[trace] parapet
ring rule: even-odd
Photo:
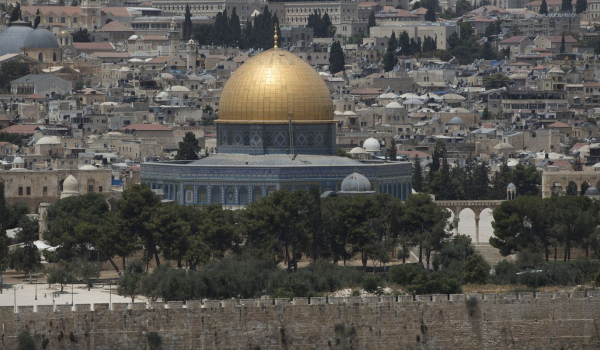
[[[389,295],[377,297],[328,297],[263,299],[248,299],[202,300],[195,300],[183,302],[173,301],[165,303],[161,302],[147,302],[119,303],[77,304],[73,306],[69,304],[30,306],[19,306],[16,311],[13,306],[0,306],[0,316],[14,313],[23,314],[62,314],[96,312],[109,312],[118,313],[130,310],[136,311],[145,310],[175,310],[188,309],[191,313],[203,309],[238,308],[304,307],[350,305],[374,306],[374,307],[395,305],[404,306],[411,304],[420,305],[435,305],[451,303],[457,304],[465,303],[467,299],[474,298],[481,303],[529,303],[533,301],[575,299],[600,300],[600,291],[575,291],[571,292],[526,292],[499,294],[487,293],[416,295],[401,295],[397,296]]]

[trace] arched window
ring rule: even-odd
[[[59,184],[59,191],[63,191],[63,187],[64,179],[60,181]]]
[[[262,196],[262,191],[260,187],[255,187],[253,190],[252,201],[255,202],[259,200]]]
[[[221,191],[220,187],[216,186],[214,186],[211,191],[211,203],[221,203]]]
[[[276,188],[273,186],[271,186],[267,188],[267,196],[271,194],[276,191]]]
[[[200,187],[198,191],[198,202],[201,203],[206,203],[207,201],[207,191],[205,187]]]
[[[193,187],[189,185],[187,186],[185,186],[185,195],[184,200],[185,198],[185,204],[192,204],[193,202]]]
[[[165,199],[169,199],[170,191],[169,192],[170,187],[169,185],[165,185],[164,194]]]
[[[56,53],[53,53],[53,61],[56,62],[57,61],[57,57]]]
[[[38,60],[43,62],[43,55],[44,54],[40,53],[38,55]]]
[[[242,205],[247,205],[248,203],[248,190],[246,187],[242,187],[239,191],[239,204]]]
[[[235,204],[235,192],[233,188],[232,187],[228,187],[226,190],[226,193],[225,202],[227,205],[231,205]]]
[[[402,200],[406,200],[407,196],[406,189],[406,183],[403,183],[402,186]]]

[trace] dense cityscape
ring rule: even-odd
[[[600,315],[600,78],[600,0],[395,0],[364,2],[349,0],[126,0],[24,0],[0,5],[0,349],[508,349],[592,349],[600,347],[597,319]]]

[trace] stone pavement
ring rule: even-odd
[[[48,284],[40,282],[37,285],[37,300],[35,300],[36,292],[35,280],[32,284],[25,282],[16,283],[12,280],[11,283],[4,283],[2,293],[0,296],[0,306],[13,306],[15,301],[15,294],[13,287],[17,287],[16,294],[16,303],[21,306],[32,305],[53,305],[53,300],[52,293],[55,293],[54,301],[56,305],[60,305],[71,304],[72,297],[75,304],[110,303],[129,303],[132,299],[117,295],[116,290],[116,285],[112,285],[112,293],[108,284],[95,284],[89,292],[84,284],[74,284],[73,295],[71,295],[71,285],[65,286],[61,294],[59,285],[54,284],[49,288]],[[146,302],[144,297],[136,298],[135,302]]]

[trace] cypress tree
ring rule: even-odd
[[[192,25],[191,14],[189,5],[190,4],[186,5],[184,22],[183,21],[182,28],[182,32],[183,38],[186,42],[187,41],[192,37]]]
[[[339,41],[335,41],[331,47],[331,51],[329,57],[329,61],[330,65],[329,69],[331,74],[334,74],[344,70],[345,64],[344,52]]]
[[[560,53],[565,53],[566,49],[565,44],[565,37],[563,33],[561,40]]]
[[[35,29],[39,26],[41,19],[40,15],[40,11],[38,8],[36,12],[36,17],[34,21],[33,28]]]
[[[229,28],[231,31],[232,42],[235,42],[241,45],[241,28],[239,18],[236,11],[236,7],[234,7],[229,21]]]
[[[386,72],[389,71],[393,70],[393,69],[396,64],[396,50],[398,46],[398,43],[396,39],[395,32],[392,32],[390,39],[388,41],[388,45],[386,53],[384,56],[384,69]]]
[[[582,13],[586,11],[588,6],[587,1],[588,0],[578,0],[576,1],[575,10],[577,14],[578,14]]]
[[[562,0],[561,8],[561,12],[572,12],[572,0]]]
[[[376,20],[374,11],[372,10],[369,16],[368,23],[368,32],[370,32],[370,28],[374,26],[376,26]]]
[[[420,160],[418,156],[415,156],[413,164],[413,170],[412,185],[414,190],[420,193],[423,189],[423,177],[421,165]]]
[[[542,2],[540,6],[539,13],[540,14],[547,15],[548,13],[548,8],[546,0],[542,0]]]
[[[14,8],[11,14],[9,24],[20,19],[20,12],[21,12],[19,3],[17,3]]]
[[[335,27],[332,27],[332,23],[329,16],[327,12],[326,11],[321,20],[321,32],[324,38],[325,37],[333,37],[335,33]],[[331,27],[331,32],[330,30]]]
[[[255,47],[253,36],[253,28],[251,20],[247,20],[244,29],[242,37],[243,47],[244,49],[248,49],[254,47]]]

